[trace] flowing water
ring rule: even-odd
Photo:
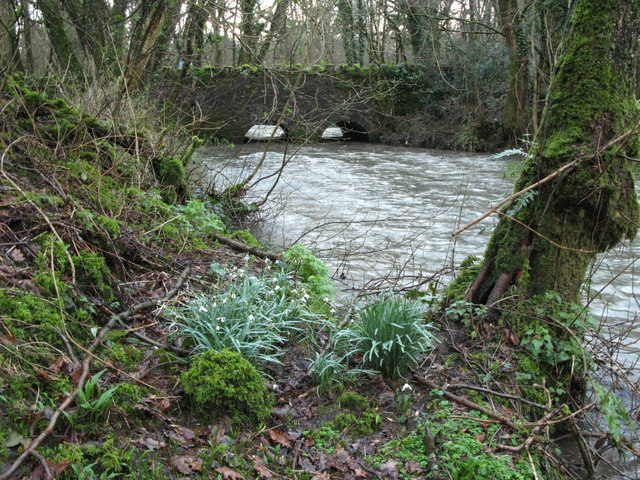
[[[262,240],[278,248],[300,243],[313,249],[329,266],[343,299],[365,288],[384,289],[391,284],[424,285],[432,279],[449,279],[454,266],[470,255],[481,256],[489,236],[497,221],[495,214],[452,239],[452,232],[476,218],[512,192],[514,178],[505,175],[517,158],[494,158],[490,155],[440,151],[357,143],[331,143],[299,147],[282,144],[272,145],[256,178],[261,180],[250,192],[250,200],[269,196],[264,206],[268,216],[265,228],[259,234]],[[602,318],[605,334],[614,336],[624,331],[638,319],[640,310],[640,284],[636,287],[639,268],[640,238],[599,258],[592,267],[590,285],[585,290],[585,301],[589,301],[593,315]],[[266,148],[261,143],[230,147],[212,148],[201,155],[208,172],[205,177],[219,189],[242,179],[260,162]],[[634,365],[640,353],[640,330],[635,327],[631,331],[617,360],[628,367]],[[284,161],[288,163],[281,176],[276,173]]]

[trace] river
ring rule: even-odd
[[[261,179],[249,193],[249,201],[261,200],[268,194],[258,236],[277,250],[298,242],[310,248],[327,263],[339,289],[339,298],[346,302],[362,292],[379,290],[393,286],[426,286],[430,281],[438,288],[450,281],[454,267],[469,255],[481,256],[490,234],[497,221],[495,214],[452,239],[452,233],[485,212],[512,192],[514,177],[506,174],[517,165],[518,157],[496,158],[490,155],[430,150],[358,143],[327,143],[302,146],[283,144],[271,145],[256,179]],[[640,293],[635,286],[639,268],[640,238],[620,246],[597,259],[590,272],[590,284],[585,286],[584,297],[595,317],[599,318],[603,334],[611,338],[624,337],[624,345],[616,355],[616,360],[630,371],[635,381],[640,376],[636,364],[640,355],[640,331],[635,324],[640,312]],[[260,161],[265,151],[265,144],[246,144],[229,147],[212,147],[201,152],[200,157],[208,170],[202,178],[219,189],[244,179]],[[606,478],[637,478],[637,465],[633,462],[624,466],[617,464],[627,474],[619,477],[610,471]],[[275,174],[284,162],[288,163],[281,176]]]
[[[435,282],[448,281],[451,270],[469,255],[481,256],[489,236],[497,221],[496,214],[452,239],[452,232],[476,218],[512,192],[514,177],[506,174],[516,163],[517,157],[495,158],[490,155],[396,147],[352,142],[301,146],[277,144],[271,146],[262,169],[256,178],[268,177],[251,190],[249,200],[261,199],[272,187],[276,177],[272,176],[285,159],[288,163],[264,207],[266,220],[259,234],[262,240],[279,248],[296,243],[304,244],[316,252],[328,265],[343,297],[366,286],[383,287],[394,281],[417,282],[433,276]],[[608,318],[607,325],[616,329],[638,317],[640,310],[640,292],[635,289],[640,239],[628,242],[596,260],[591,272],[591,285],[585,291],[585,302],[591,296],[590,308],[595,316]],[[219,188],[244,178],[258,163],[264,151],[264,144],[247,144],[235,147],[214,147],[201,153],[209,170],[207,177]]]

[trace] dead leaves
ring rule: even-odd
[[[186,475],[190,475],[194,473],[202,472],[202,460],[203,459],[188,455],[176,456],[172,456],[170,460],[171,466],[179,472]],[[226,476],[223,478],[232,478]]]
[[[222,474],[223,478],[226,479],[235,480],[239,480],[244,478],[244,475],[228,467],[220,467],[215,469],[216,472]]]

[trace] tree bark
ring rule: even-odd
[[[166,1],[154,2],[147,0],[143,0],[140,13],[133,31],[127,64],[126,85],[130,92],[134,90],[142,80],[146,67],[150,60],[162,27],[167,5]]]
[[[38,8],[42,13],[43,20],[50,42],[55,53],[60,68],[64,71],[68,71],[74,76],[78,78],[82,75],[83,71],[82,55],[74,41],[75,31],[72,24],[68,19],[67,13],[64,9],[62,3],[58,0],[37,0],[36,4]]]
[[[20,62],[20,58],[18,46],[18,39],[16,27],[18,20],[16,13],[17,9],[13,0],[0,0],[0,68],[6,67],[11,71],[16,69]]]
[[[480,274],[467,293],[466,300],[491,304],[515,284],[523,296],[531,297],[553,289],[566,301],[577,301],[588,266],[597,253],[606,251],[625,239],[632,239],[637,232],[640,215],[631,158],[637,159],[640,153],[640,139],[638,135],[639,109],[635,96],[637,43],[640,30],[640,0],[578,0],[575,4],[565,52],[559,59],[557,76],[550,90],[547,105],[530,159],[516,184],[518,191],[572,162],[576,162],[572,169],[535,189],[535,196],[521,196],[503,209],[501,218],[489,242]]]
[[[509,58],[509,71],[507,92],[503,116],[503,125],[505,136],[514,142],[521,138],[526,131],[527,121],[525,109],[528,66],[528,56],[521,24],[521,13],[518,6],[518,0],[497,0],[496,7],[504,35]]]

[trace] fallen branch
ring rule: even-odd
[[[462,227],[453,233],[451,237],[455,237],[486,218],[497,211],[503,206],[519,197],[525,193],[534,189],[546,183],[577,164],[578,160],[574,160],[554,172],[543,179],[513,194],[500,202],[495,206],[476,219]]]
[[[178,291],[186,280],[190,272],[190,268],[188,265],[183,271],[172,290],[168,292],[164,299],[148,301],[135,306],[128,310],[117,315],[111,315],[111,318],[99,332],[92,343],[87,350],[87,354],[82,364],[82,372],[76,388],[66,396],[64,400],[58,407],[51,417],[48,425],[27,447],[24,451],[5,472],[0,475],[0,480],[5,480],[11,477],[29,455],[40,458],[39,453],[35,451],[42,443],[53,431],[61,414],[75,399],[79,391],[83,388],[84,384],[88,377],[93,353],[116,322],[123,321],[129,318],[139,311],[148,308],[154,307],[163,301],[171,299]]]
[[[264,251],[257,248],[248,246],[242,243],[227,237],[216,234],[213,234],[214,239],[223,244],[228,246],[237,251],[245,253],[249,253],[257,257],[270,260],[274,262],[280,260],[280,255],[273,253]]]

